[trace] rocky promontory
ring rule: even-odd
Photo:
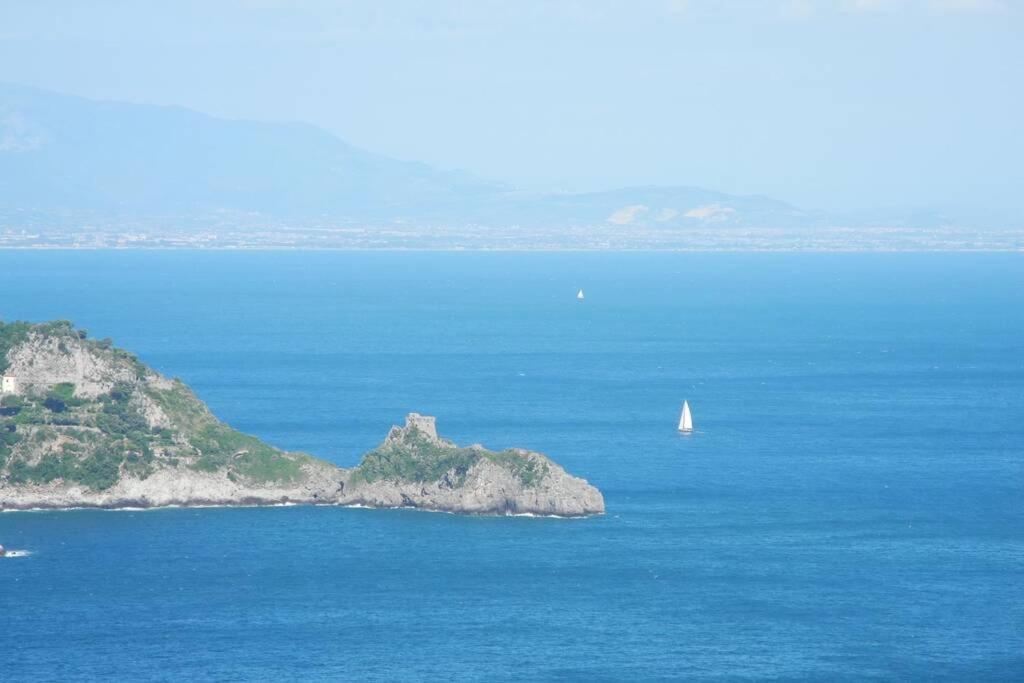
[[[179,380],[165,378],[107,340],[95,340],[66,321],[38,324],[0,323],[0,510],[90,507],[106,508],[219,505],[267,505],[286,504],[353,505],[384,508],[405,507],[469,514],[520,514],[583,516],[604,513],[603,495],[593,486],[569,474],[544,455],[520,449],[492,451],[478,445],[462,448],[438,436],[433,418],[411,413],[404,426],[393,427],[382,445],[366,454],[357,468],[345,469],[306,454],[283,451],[225,425]]]
[[[459,513],[490,514],[531,514],[565,516],[581,516],[604,513],[604,502],[601,493],[586,481],[571,475],[544,455],[520,449],[512,449],[496,452],[477,445],[462,448],[437,436],[433,418],[414,414],[408,415],[405,427],[393,427],[381,446],[365,455],[359,466],[352,470],[338,501],[344,504],[358,504],[373,507],[412,507]]]

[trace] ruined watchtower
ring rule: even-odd
[[[415,412],[407,414],[405,426],[407,430],[414,427],[424,434],[436,440],[438,438],[436,428],[436,418],[432,416],[425,416]]]
[[[17,393],[17,384],[15,376],[3,375],[0,379],[0,394],[12,394]]]

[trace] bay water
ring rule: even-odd
[[[138,354],[144,362],[189,384],[220,418],[277,446],[352,466],[411,410],[437,416],[439,432],[459,443],[537,449],[603,490],[608,514],[584,520],[468,517],[403,510],[289,507],[4,513],[0,517],[0,543],[32,554],[0,562],[0,680],[353,680],[1012,679],[1024,676],[1024,254],[790,254],[0,251],[0,318],[38,321],[65,318]],[[681,436],[675,428],[683,399],[691,403],[696,432]]]

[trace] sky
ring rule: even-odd
[[[1024,0],[506,0],[364,1],[208,0],[148,1],[0,0],[0,79],[98,99],[180,105],[225,118],[311,122],[364,149],[508,182],[528,189],[585,191],[637,185],[695,185],[739,194],[764,194],[808,208],[959,207],[1024,210]]]

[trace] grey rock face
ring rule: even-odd
[[[95,491],[83,486],[57,482],[11,486],[0,482],[0,509],[20,510],[35,509],[103,508],[107,509],[205,506],[244,506],[298,504],[336,504],[338,495],[344,486],[346,472],[327,463],[312,461],[303,465],[301,478],[291,483],[244,484],[230,479],[225,472],[200,472],[183,468],[160,470],[144,479],[126,476],[109,489]]]
[[[407,422],[406,428],[393,427],[382,447],[392,460],[409,454],[418,438],[436,447],[425,457],[441,463],[447,458],[461,462],[473,461],[463,472],[456,466],[449,468],[436,478],[421,479],[393,476],[368,481],[359,475],[372,453],[368,455],[338,499],[340,504],[355,504],[373,507],[407,507],[456,513],[509,515],[524,514],[575,517],[603,514],[605,510],[603,497],[599,490],[583,479],[570,475],[561,467],[541,454],[516,448],[497,455],[477,445],[459,450],[453,443],[438,438],[435,433],[422,435],[414,423]],[[532,476],[523,476],[524,470]]]
[[[21,390],[25,392],[40,391],[59,383],[67,382],[75,384],[78,395],[84,398],[94,398],[108,391],[119,381],[133,381],[137,378],[129,364],[111,364],[90,351],[86,345],[73,338],[60,338],[32,332],[27,342],[11,350],[8,355],[9,366],[5,374],[15,377]]]
[[[388,508],[407,507],[456,513],[509,515],[522,514],[574,517],[602,514],[605,510],[603,497],[597,489],[584,480],[567,474],[561,467],[554,466],[541,483],[528,488],[508,470],[486,460],[481,460],[472,466],[461,486],[453,485],[454,471],[449,471],[438,481],[426,482],[379,481],[358,484],[344,490],[337,501],[341,504]],[[537,454],[529,454],[534,457],[544,457]]]

